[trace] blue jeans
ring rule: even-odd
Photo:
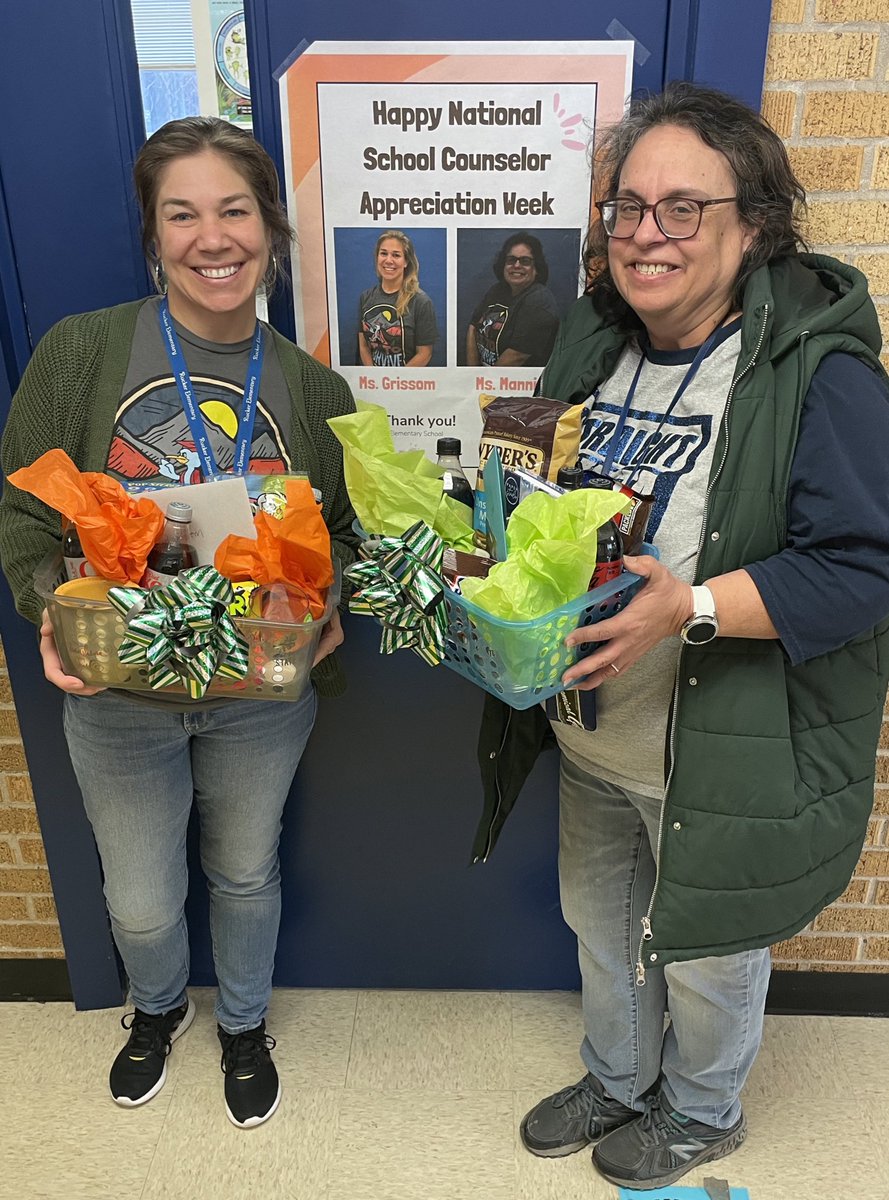
[[[229,701],[217,708],[187,713],[166,712],[108,691],[92,697],[65,696],[64,725],[71,757],[99,850],[113,935],[128,975],[133,1003],[148,1014],[161,1014],[183,1003],[189,971],[189,950],[184,908],[187,890],[186,834],[193,800],[200,816],[200,859],[208,883],[212,942],[219,989],[215,1016],[224,1030],[235,1034],[257,1026],[267,1012],[280,916],[280,876],[277,852],[285,801],[316,716],[316,695],[310,686],[298,702]]]
[[[658,1080],[668,1103],[678,1112],[718,1128],[730,1128],[740,1117],[740,1093],[759,1048],[770,968],[768,949],[678,963],[662,968],[647,967],[644,987],[635,985],[634,965],[655,879],[655,859],[661,803],[592,777],[562,756],[560,798],[560,879],[563,914],[578,938],[583,993],[584,1037],[580,1056],[611,1096],[639,1111],[643,1096]],[[665,1033],[665,1012],[671,1017]]]

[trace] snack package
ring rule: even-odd
[[[578,456],[584,403],[571,405],[562,401],[540,396],[497,396],[481,394],[479,401],[484,423],[480,444],[478,473],[473,526],[482,536],[485,530],[484,467],[494,447],[499,450],[504,472],[516,467],[554,484],[560,467],[574,465]]]
[[[564,489],[522,468],[514,467],[504,469],[504,484],[503,491],[505,515],[508,521],[518,504],[537,490],[550,495],[561,495]]]

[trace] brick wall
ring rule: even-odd
[[[858,267],[868,276],[883,328],[884,342],[889,342],[889,100],[889,0],[774,0],[762,110],[786,142],[794,166],[809,195],[808,239],[814,251],[829,253]],[[889,716],[886,712],[879,752],[874,813],[857,873],[842,897],[796,937],[773,948],[776,966],[785,969],[889,972]],[[884,352],[883,359],[889,368],[889,352]]]
[[[0,958],[55,958],[64,956],[42,843],[4,656],[0,648]]]
[[[763,110],[788,145],[794,165],[810,195],[808,236],[813,248],[853,263],[868,275],[889,343],[889,146],[885,141],[889,128],[889,0],[774,0]],[[63,953],[4,661],[0,667],[0,957],[60,957]],[[887,712],[879,752],[874,814],[857,874],[844,895],[795,938],[774,948],[776,964],[783,969],[889,972],[889,716]]]

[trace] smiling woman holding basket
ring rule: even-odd
[[[540,1156],[564,1156],[594,1142],[593,1163],[611,1181],[630,1188],[665,1188],[694,1167],[732,1152],[746,1136],[740,1093],[759,1048],[769,975],[769,945],[794,934],[843,891],[858,861],[873,797],[874,763],[889,669],[889,468],[881,448],[889,441],[889,395],[876,314],[861,273],[828,257],[803,254],[795,216],[804,196],[779,139],[758,114],[719,92],[677,82],[660,95],[641,97],[595,147],[600,218],[589,232],[585,258],[591,282],[563,323],[541,381],[540,394],[586,407],[580,454],[588,471],[654,500],[647,536],[661,556],[626,558],[646,584],[618,615],[568,635],[585,655],[564,675],[570,686],[599,689],[595,732],[555,726],[561,750],[560,884],[564,916],[577,935],[583,987],[583,1079],[537,1103],[521,1124],[525,1148]],[[492,699],[488,704],[479,759],[490,764],[489,845],[541,739],[541,713],[505,713]]]
[[[255,317],[259,286],[271,287],[291,240],[274,165],[252,136],[220,119],[195,117],[168,123],[149,139],[135,161],[136,187],[143,215],[143,243],[162,296],[64,319],[37,346],[13,403],[2,444],[5,476],[54,447],[62,448],[82,471],[106,471],[122,482],[200,482],[219,474],[305,472],[321,494],[333,554],[345,565],[354,559],[353,515],[343,484],[341,451],[325,420],[355,410],[346,382]],[[0,507],[0,554],[20,612],[39,626],[45,677],[65,692],[65,727],[70,753],[101,857],[113,934],[127,972],[134,1012],[123,1021],[130,1037],[111,1067],[110,1086],[115,1102],[131,1107],[152,1099],[164,1083],[170,1044],[188,1028],[195,1011],[186,993],[188,974],[186,832],[193,803],[201,819],[201,863],[208,882],[212,939],[219,990],[216,1008],[228,1117],[241,1128],[259,1124],[273,1114],[282,1094],[265,1026],[280,913],[280,881],[277,852],[284,803],[316,715],[316,693],[336,694],[343,684],[333,651],[343,638],[336,610],[322,636],[311,683],[293,704],[222,699],[199,701],[90,688],[63,672],[50,627],[33,587],[34,567],[60,542],[59,515],[8,483]]]

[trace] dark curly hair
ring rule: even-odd
[[[625,161],[640,137],[658,125],[672,125],[690,129],[707,145],[725,155],[735,178],[739,218],[757,234],[744,256],[734,285],[733,304],[740,310],[744,287],[751,274],[759,267],[782,256],[794,255],[806,247],[798,224],[805,207],[806,194],[792,169],[783,143],[761,115],[739,101],[719,91],[686,82],[672,82],[659,94],[646,93],[633,97],[622,120],[605,132],[595,149],[596,192],[603,200],[615,196]],[[641,330],[642,322],[619,293],[611,277],[607,259],[607,238],[600,218],[591,225],[583,247],[583,261],[587,274],[586,293],[591,296],[596,311],[627,333]]]
[[[157,130],[140,149],[134,164],[134,180],[142,217],[142,247],[156,281],[158,262],[156,243],[157,227],[156,206],[162,171],[176,159],[212,151],[228,159],[234,169],[246,180],[256,197],[269,245],[270,261],[264,281],[270,294],[278,276],[285,274],[293,237],[293,233],[281,201],[279,180],[273,160],[250,133],[219,118],[195,116],[170,121]]]
[[[531,250],[534,260],[536,272],[536,282],[546,284],[549,274],[549,269],[540,240],[526,231],[520,231],[507,238],[494,260],[492,267],[494,273],[498,280],[503,282],[506,257],[514,246],[521,244],[527,245]]]

